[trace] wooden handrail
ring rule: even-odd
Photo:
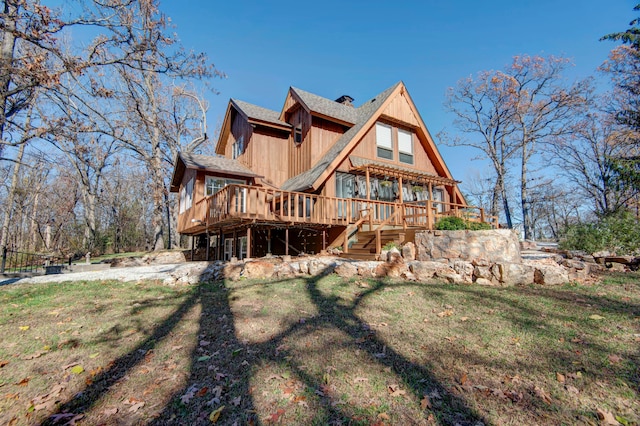
[[[403,207],[398,207],[395,212],[379,225],[378,226],[374,231],[375,231],[376,244],[376,255],[379,255],[381,252],[381,233],[382,227],[388,225],[391,220],[391,219],[395,219],[400,213],[404,211]]]

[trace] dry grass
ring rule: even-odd
[[[219,412],[218,424],[536,424],[598,424],[597,409],[632,425],[640,422],[640,274],[611,277],[599,284],[549,287],[490,288],[373,280],[348,281],[332,275],[320,278],[204,283],[198,286],[169,288],[156,283],[82,282],[58,284],[4,286],[0,290],[0,335],[0,424],[211,424],[210,414]]]

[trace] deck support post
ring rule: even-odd
[[[195,240],[194,235],[191,235],[191,247],[190,260],[193,261],[194,259],[194,246]]]
[[[206,261],[209,261],[210,247],[210,235],[208,229],[206,232],[206,245],[207,243],[206,252]]]
[[[232,240],[233,238],[232,253],[232,258],[234,257],[237,259],[239,259],[238,249],[237,232],[235,229],[233,232]]]
[[[322,231],[322,251],[325,252],[326,250],[326,231],[324,228]]]
[[[285,228],[285,256],[288,256],[289,254],[289,227]]]
[[[267,231],[267,254],[270,255],[271,253],[271,233],[272,231],[270,227]]]
[[[247,243],[246,254],[246,259],[250,259],[251,257],[251,229],[250,225],[247,229],[247,233],[246,234],[247,240],[246,245]]]

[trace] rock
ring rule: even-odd
[[[469,262],[468,262],[458,260],[453,262],[453,268],[455,272],[461,276],[463,281],[467,283],[473,282],[473,278],[474,266]]]
[[[375,269],[374,269],[377,264],[377,262],[363,262],[365,263],[361,263],[357,266],[358,276],[360,276],[366,278],[371,278],[375,276]]]
[[[270,262],[262,260],[254,260],[245,263],[241,276],[246,278],[255,279],[270,278],[274,276],[274,264]]]
[[[482,266],[478,265],[474,267],[473,271],[473,275],[477,282],[477,279],[481,279],[492,280],[494,277],[492,270],[490,266]]]
[[[399,249],[395,247],[394,247],[389,250],[388,256],[387,258],[388,262],[395,263],[404,263],[404,260],[401,253]]]
[[[305,275],[309,274],[309,266],[308,262],[304,261],[300,261],[299,263],[298,261],[299,269],[300,273]]]
[[[181,251],[167,251],[165,252],[159,252],[152,261],[152,263],[157,264],[166,264],[183,263],[187,262],[184,253]]]
[[[413,261],[408,264],[410,272],[413,274],[418,281],[424,281],[433,278],[438,270],[448,269],[447,265],[439,262],[425,261]]]
[[[525,285],[534,283],[535,273],[534,267],[528,264],[516,263],[497,263],[492,270],[495,277],[504,285]]]
[[[292,277],[296,275],[296,272],[290,263],[286,262],[282,262],[281,264],[275,266],[274,269],[274,275],[279,278],[288,278]]]
[[[561,266],[557,265],[547,265],[537,264],[535,266],[534,279],[534,283],[544,285],[558,285],[563,284],[569,282],[569,274],[567,270]]]
[[[407,242],[402,248],[402,255],[406,262],[415,260],[416,256],[416,248],[414,243],[410,242]]]
[[[488,279],[482,278],[477,278],[475,282],[476,284],[484,286],[492,286],[496,285],[495,283]]]
[[[561,262],[563,266],[577,270],[585,270],[586,266],[585,263],[577,260],[570,259],[566,259]]]
[[[229,279],[233,281],[239,280],[244,267],[243,263],[232,263],[230,262],[225,264],[222,270],[222,278]]]
[[[334,272],[339,276],[345,278],[350,278],[358,274],[358,267],[350,262],[345,262],[340,264],[335,267]]]
[[[453,231],[419,232],[415,234],[416,248],[416,260],[425,261],[438,259],[459,260],[469,261],[483,259],[490,262],[513,263],[522,263],[521,254],[517,234],[511,230],[488,230],[484,231]]]
[[[445,280],[449,283],[454,284],[461,284],[468,283],[461,275],[454,272],[451,272],[437,271],[434,278]]]
[[[378,260],[381,261],[385,262],[389,259],[388,258],[389,251],[383,248],[378,256]]]
[[[626,271],[626,267],[624,264],[613,262],[607,262],[605,265],[608,271],[617,272],[624,272]]]
[[[613,252],[612,252],[604,250],[605,251],[600,251],[592,253],[592,255],[594,258],[598,258],[614,256],[617,255]]]
[[[407,273],[408,269],[407,265],[402,262],[386,262],[384,263],[379,263],[376,267],[374,273],[376,277],[386,277],[397,278],[401,277],[403,273]]]
[[[535,241],[527,240],[523,240],[525,241],[521,241],[519,245],[521,250],[537,250],[538,246],[536,242]]]

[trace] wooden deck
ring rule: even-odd
[[[458,216],[470,221],[490,223],[493,227],[497,227],[497,218],[486,216],[483,209],[454,203],[427,201],[402,203],[350,198],[350,199],[327,197],[305,193],[284,191],[255,186],[237,185],[233,184],[226,187],[215,194],[201,200],[179,218],[179,228],[181,233],[190,234],[198,234],[206,229],[213,230],[246,223],[266,223],[293,226],[297,225],[313,227],[334,226],[367,225],[370,231],[379,228],[411,227],[431,230],[438,219],[445,216]]]

